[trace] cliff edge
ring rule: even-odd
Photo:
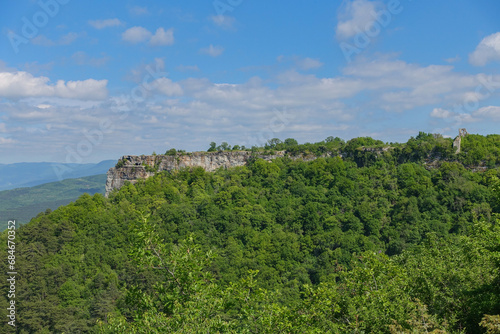
[[[135,183],[140,179],[146,179],[158,172],[175,170],[187,167],[201,167],[210,172],[222,167],[227,168],[244,165],[252,158],[260,158],[268,161],[285,156],[285,151],[278,151],[272,155],[256,155],[251,152],[245,151],[224,151],[220,152],[197,152],[172,155],[144,155],[138,156],[128,155],[124,156],[118,161],[117,166],[109,169],[107,173],[106,190],[105,196],[107,197],[114,189],[120,189],[126,181]]]

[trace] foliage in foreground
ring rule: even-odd
[[[225,288],[220,287],[207,270],[211,253],[203,253],[190,237],[168,253],[150,224],[145,221],[137,233],[138,237],[134,257],[139,265],[160,270],[162,278],[150,294],[138,289],[132,289],[130,302],[137,306],[133,319],[114,314],[107,323],[100,322],[100,333],[360,333],[443,333],[460,331],[477,332],[479,327],[469,328],[464,327],[469,317],[478,324],[485,311],[500,311],[500,300],[498,288],[498,263],[500,252],[500,229],[497,224],[478,223],[471,230],[470,234],[456,239],[443,250],[444,245],[431,237],[428,244],[392,259],[382,254],[365,252],[354,262],[351,270],[339,268],[335,279],[314,287],[306,285],[302,287],[302,297],[293,305],[281,305],[279,293],[256,288],[255,279],[257,273],[251,271],[247,278]],[[485,315],[480,324],[494,334],[498,324],[498,317]]]
[[[135,185],[126,185],[106,199],[99,195],[84,195],[74,203],[39,216],[18,230],[16,236],[16,264],[20,270],[16,296],[19,333],[91,333],[97,330],[112,332],[155,331],[199,332],[211,327],[213,332],[384,332],[403,333],[441,331],[478,333],[495,330],[498,310],[498,226],[495,216],[500,210],[495,179],[500,171],[496,168],[483,173],[473,173],[457,162],[445,162],[430,170],[420,163],[401,163],[391,158],[373,159],[372,152],[355,149],[356,159],[322,158],[309,162],[285,158],[269,163],[258,159],[247,166],[208,173],[199,168],[159,174]],[[6,298],[2,294],[0,308],[6,308]],[[1,261],[0,269],[7,273],[6,262]],[[166,268],[176,268],[173,276]],[[0,288],[7,288],[3,279]]]

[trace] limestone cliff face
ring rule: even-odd
[[[197,152],[173,156],[160,155],[134,156],[128,155],[121,158],[118,167],[111,167],[107,173],[106,192],[106,198],[113,189],[120,189],[126,181],[134,183],[141,179],[146,179],[155,174],[155,171],[170,171],[186,167],[201,167],[208,171],[213,171],[222,167],[227,168],[245,165],[252,156],[252,152],[242,151],[237,151],[233,152]],[[257,157],[268,161],[285,155],[285,151],[278,151],[273,155],[257,155]]]

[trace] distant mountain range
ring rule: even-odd
[[[66,164],[45,162],[37,163],[26,163],[4,164],[0,164],[0,191],[24,187],[31,187],[47,183],[88,176],[104,174],[112,167],[116,164],[116,160],[106,160],[98,163],[88,164]]]
[[[83,194],[87,193],[91,195],[98,193],[104,194],[106,178],[104,173],[99,175],[89,176],[76,179],[69,179],[61,181],[49,183],[32,187],[19,188],[11,190],[0,191],[0,232],[6,228],[8,220],[15,219],[18,224],[23,224],[29,222],[32,218],[48,209],[54,210],[75,200]]]

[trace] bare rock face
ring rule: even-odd
[[[456,149],[455,154],[457,154],[461,152],[461,139],[466,136],[468,135],[468,134],[465,128],[461,128],[460,130],[459,128],[459,135],[454,139],[453,146]]]
[[[107,173],[106,192],[106,198],[112,190],[121,188],[126,181],[134,183],[141,179],[146,179],[155,174],[155,171],[170,171],[184,168],[201,167],[207,171],[214,171],[221,167],[226,168],[245,165],[252,157],[260,158],[268,161],[285,156],[285,151],[278,151],[273,155],[261,155],[253,156],[252,152],[244,151],[238,151],[234,152],[197,152],[185,154],[178,154],[174,156],[161,155],[123,156],[119,161],[116,167],[111,167]],[[315,157],[309,159],[315,159]]]
[[[107,179],[105,189],[106,193],[105,194],[106,198],[113,189],[120,189],[124,185],[125,181],[129,181],[132,183],[136,183],[140,179],[146,179],[154,174],[154,172],[147,172],[144,166],[138,167],[126,166],[118,168],[113,167],[108,170],[107,175]]]

